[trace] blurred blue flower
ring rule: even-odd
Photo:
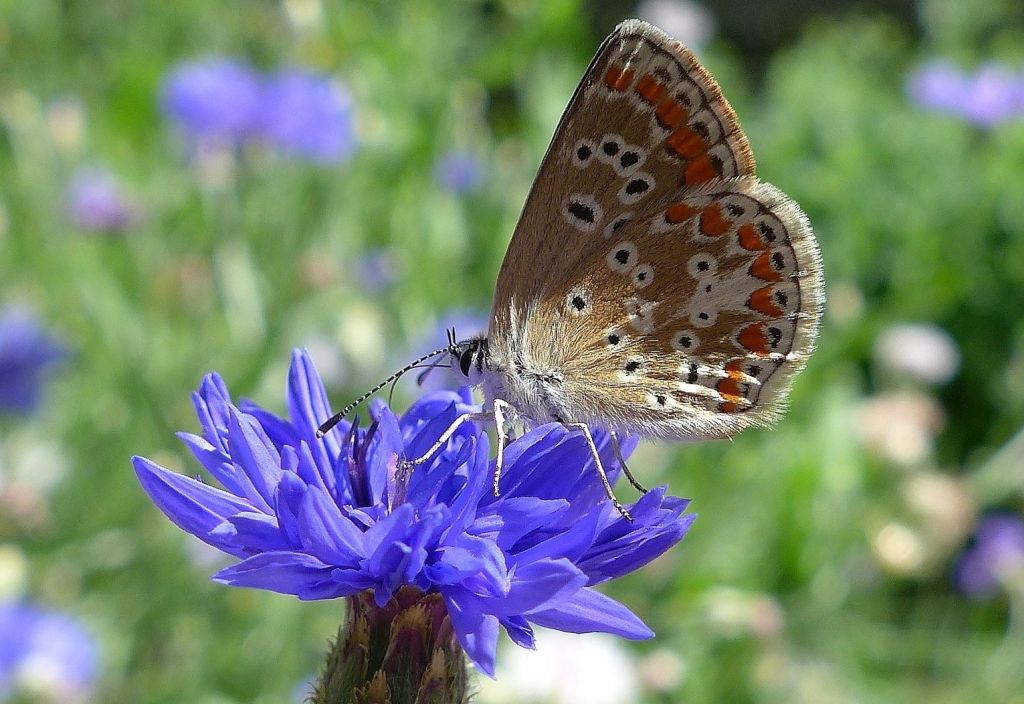
[[[1021,98],[1024,94],[1024,82],[1019,75],[998,64],[990,63],[983,66],[970,80],[968,93],[965,98],[963,112],[966,119],[984,127],[991,127],[1008,120],[1024,116],[1024,103]]]
[[[385,605],[400,587],[409,586],[442,596],[460,644],[481,670],[493,676],[499,625],[521,646],[534,647],[532,623],[570,632],[606,632],[637,640],[653,634],[630,610],[591,587],[640,568],[683,538],[695,516],[681,515],[688,502],[655,488],[630,507],[634,522],[624,520],[605,497],[582,436],[556,424],[543,425],[508,444],[500,499],[490,492],[493,467],[486,433],[474,423],[464,423],[434,457],[404,476],[398,458],[420,458],[459,415],[477,410],[466,390],[425,395],[399,418],[380,400],[371,407],[372,424],[363,430],[345,422],[321,440],[314,435],[319,424],[331,415],[324,387],[307,354],[293,352],[287,395],[288,417],[283,419],[251,403],[233,404],[222,379],[215,373],[207,375],[193,399],[204,433],[178,435],[197,459],[226,489],[169,471],[142,457],[133,458],[135,471],[148,496],[178,526],[241,561],[215,574],[216,581],[294,595],[303,600],[337,598],[371,590],[376,604]],[[612,478],[619,476],[605,433],[594,435]]]
[[[267,142],[282,152],[324,163],[339,162],[350,156],[355,147],[354,121],[349,95],[336,81],[327,76],[314,74],[300,69],[290,69],[271,76],[264,88],[260,109],[260,134]]]
[[[1012,581],[1024,587],[1024,521],[1018,516],[1010,514],[994,514],[983,519],[977,530],[974,543],[962,556],[956,569],[955,579],[958,587],[968,596],[976,598],[991,597]]]
[[[52,366],[66,357],[69,351],[56,337],[44,329],[37,318],[28,311],[19,307],[10,307],[0,312],[0,412],[31,413],[38,404],[43,379]]]
[[[393,253],[388,248],[377,248],[365,252],[358,262],[358,275],[359,283],[364,291],[368,293],[376,293],[388,288],[395,283],[398,277],[398,273]]]
[[[438,181],[445,189],[458,194],[464,194],[478,189],[483,182],[483,168],[479,160],[471,153],[464,151],[457,151],[448,153],[440,157],[435,164],[434,172]]]
[[[1024,116],[1024,80],[1006,68],[994,63],[987,64],[973,74],[968,74],[949,62],[935,59],[911,74],[907,84],[908,93],[913,101],[923,108],[957,116],[983,127],[991,127],[1007,120]]]
[[[908,92],[912,100],[923,108],[942,112],[953,113],[957,112],[967,92],[967,80],[962,71],[950,62],[935,59],[911,73],[907,85]]]
[[[239,146],[250,141],[259,140],[280,152],[323,163],[336,163],[348,157],[355,148],[354,122],[350,99],[346,91],[330,77],[295,68],[280,71],[270,76],[262,74],[245,63],[226,58],[212,58],[181,64],[166,77],[162,90],[161,104],[165,113],[195,145],[207,144]]]
[[[66,194],[66,208],[69,219],[79,229],[91,232],[117,232],[127,230],[139,220],[139,211],[137,205],[125,194],[121,185],[111,171],[101,166],[88,166],[77,169],[70,180]]]
[[[161,93],[161,105],[166,115],[192,140],[237,144],[253,135],[262,100],[262,80],[260,74],[246,64],[229,58],[216,57],[181,63],[165,78]]]
[[[97,675],[98,645],[82,625],[68,615],[27,604],[6,603],[0,605],[0,699],[20,690],[44,693],[56,701],[71,701],[86,696]]]

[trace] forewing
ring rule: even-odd
[[[714,180],[753,174],[754,160],[734,113],[715,82],[690,51],[657,28],[635,19],[620,24],[602,45],[564,112],[523,209],[498,277],[490,335],[506,335],[513,305],[524,311],[524,296],[545,296],[563,288],[572,277],[581,258],[605,246],[607,239],[655,202]]]

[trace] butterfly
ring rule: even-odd
[[[557,422],[584,434],[609,498],[627,519],[607,479],[590,428],[610,428],[615,457],[637,489],[643,490],[622,461],[617,432],[673,440],[728,438],[747,427],[769,425],[781,415],[793,376],[803,368],[815,345],[824,298],[821,256],[808,219],[797,204],[776,187],[757,178],[750,145],[720,87],[689,49],[648,23],[630,19],[618,25],[600,47],[564,111],[526,201],[499,272],[487,334],[459,342],[452,334],[448,346],[409,365],[446,352],[469,382],[483,387],[486,412],[460,417],[416,465],[440,449],[463,422],[484,419],[496,422],[498,439],[494,486],[497,493],[509,421]],[[320,427],[324,432],[351,407]]]

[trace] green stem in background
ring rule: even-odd
[[[424,594],[416,589],[404,587],[383,607],[377,607],[369,590],[347,599],[348,608],[347,617],[328,653],[314,690],[311,704],[463,704],[468,701],[468,676],[465,656],[454,635],[444,602],[438,594]]]

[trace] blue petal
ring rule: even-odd
[[[281,531],[286,537],[291,546],[296,547],[301,546],[301,539],[298,515],[301,509],[303,499],[307,491],[307,485],[296,475],[290,472],[282,472],[274,497],[274,509]]]
[[[503,550],[510,550],[524,535],[558,524],[560,519],[568,509],[569,503],[563,499],[546,500],[533,497],[513,497],[498,501],[487,508],[485,513],[479,517],[470,529],[474,534],[481,535],[481,529],[488,524],[493,526],[494,533],[492,537]],[[498,523],[489,523],[488,518],[498,518]]]
[[[309,487],[303,499],[298,518],[298,527],[302,545],[319,558],[333,565],[340,566],[353,565],[365,556],[363,541],[364,535],[347,517],[343,516],[335,503],[319,488]]]
[[[192,396],[198,419],[203,428],[206,439],[224,454],[229,454],[226,442],[229,409],[231,405],[231,399],[225,384],[219,374],[212,372],[204,377],[198,389]]]
[[[550,537],[543,540],[528,548],[515,552],[511,557],[516,564],[524,564],[540,559],[552,557],[566,557],[575,562],[593,545],[601,515],[600,511],[593,511],[577,522]]]
[[[504,617],[499,619],[501,624],[505,629],[511,640],[521,647],[533,650],[537,649],[536,648],[534,633],[532,628],[526,619],[520,616],[513,616],[509,617]]]
[[[132,460],[138,478],[143,488],[157,506],[175,525],[215,547],[233,555],[241,556],[245,553],[238,547],[220,538],[211,537],[210,533],[227,518],[235,514],[253,510],[251,505],[224,491],[167,470],[144,458],[136,456]]]
[[[230,407],[228,425],[228,443],[232,459],[242,470],[252,483],[257,495],[246,496],[259,506],[269,512],[273,502],[274,492],[281,475],[280,456],[258,424],[251,416],[244,416],[236,409]]]
[[[455,542],[436,551],[437,560],[426,569],[427,576],[436,584],[449,585],[460,584],[474,593],[482,596],[501,597],[507,593],[511,585],[504,555],[500,549],[491,541],[462,534]]]
[[[287,551],[277,551],[258,554],[220,571],[212,577],[216,581],[228,585],[264,589],[279,593],[295,595],[301,599],[312,599],[329,598],[343,595],[332,577],[332,567],[309,555],[303,553]]]
[[[230,517],[211,532],[211,536],[215,536],[241,548],[249,555],[260,552],[287,550],[291,547],[280,530],[276,519],[263,513],[248,511]]]
[[[586,586],[587,577],[567,559],[541,560],[524,567],[516,567],[511,588],[504,598],[494,604],[493,611],[500,616],[510,616],[518,614],[529,614],[536,610],[544,611],[559,605]]]
[[[622,604],[590,588],[584,588],[557,608],[530,614],[529,619],[536,624],[571,633],[604,632],[634,640],[650,639],[655,634],[638,617]]]
[[[442,593],[455,633],[466,654],[482,672],[491,678],[495,677],[496,650],[499,624],[497,617],[483,612],[478,600],[461,589],[442,590]]]
[[[378,505],[383,502],[389,479],[392,475],[403,450],[401,434],[396,417],[386,406],[374,403],[371,407],[375,421],[365,442],[363,462],[370,502]]]
[[[300,439],[309,445],[317,465],[324,468],[332,466],[333,460],[341,453],[341,440],[344,436],[345,427],[335,430],[320,439],[316,438],[316,430],[321,424],[333,415],[322,380],[306,350],[293,350],[291,364],[289,371],[287,400],[290,419]]]

